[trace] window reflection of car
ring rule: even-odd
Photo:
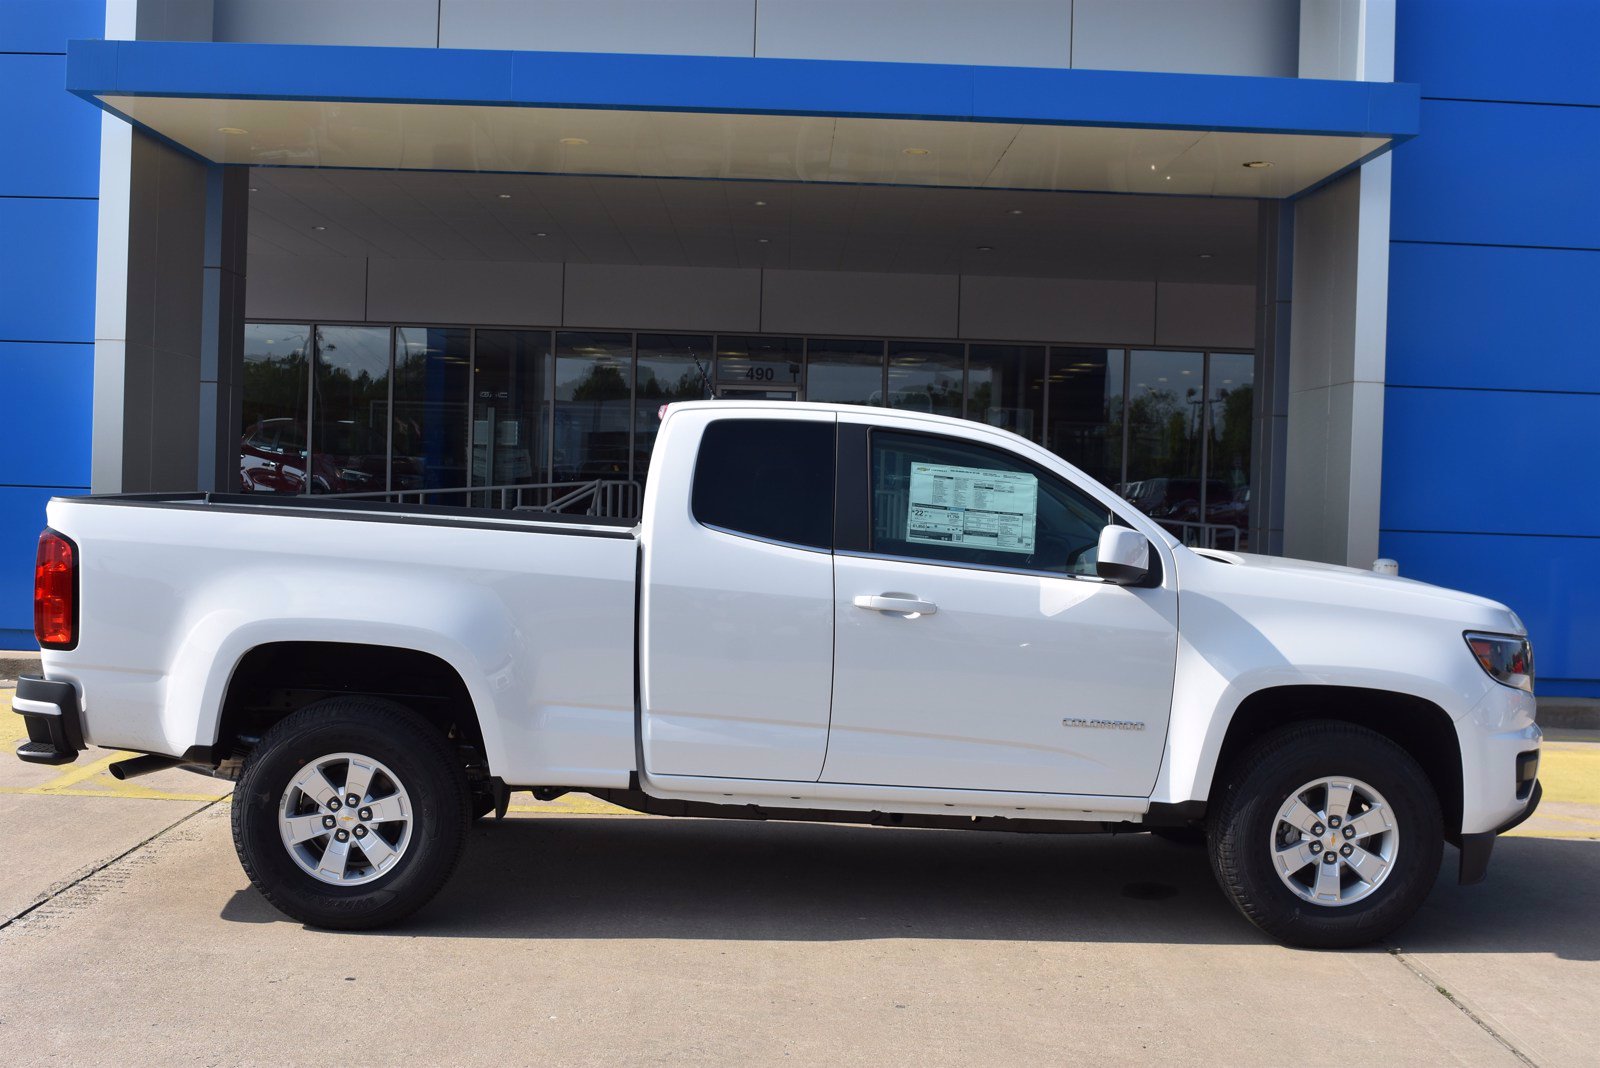
[[[1122,495],[1151,518],[1181,523],[1200,522],[1200,480],[1196,478],[1163,478],[1141,480],[1122,487]],[[1238,501],[1234,491],[1225,481],[1210,479],[1205,482],[1206,494],[1205,523],[1241,526],[1248,511],[1248,500]]]
[[[307,492],[308,473],[311,493],[357,493],[385,490],[386,445],[380,432],[347,420],[316,425],[316,453],[308,458],[303,424],[286,417],[262,420],[252,425],[242,439],[240,461],[241,488],[244,492],[299,493]],[[396,457],[394,463],[394,489],[410,489],[422,486],[422,463],[415,457]]]

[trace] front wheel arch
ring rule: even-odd
[[[1210,783],[1206,787],[1209,810],[1219,803],[1225,769],[1256,741],[1281,728],[1313,720],[1344,723],[1374,731],[1400,746],[1422,768],[1440,803],[1445,840],[1459,842],[1463,807],[1463,763],[1455,724],[1441,706],[1414,695],[1363,687],[1328,685],[1297,685],[1265,688],[1248,695],[1235,709],[1220,747]]]

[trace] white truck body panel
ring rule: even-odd
[[[1481,598],[1346,568],[1185,549],[1116,495],[1043,448],[991,427],[941,417],[839,406],[718,402],[672,405],[660,432],[639,528],[573,526],[511,516],[492,521],[318,510],[269,501],[262,506],[53,500],[48,523],[81,548],[81,639],[75,650],[44,652],[46,676],[73,684],[93,744],[176,756],[215,743],[222,700],[235,667],[253,647],[286,640],[386,645],[439,656],[459,674],[474,704],[491,772],[513,786],[640,787],[655,797],[814,808],[1134,820],[1151,805],[1206,800],[1231,718],[1247,697],[1272,687],[1314,685],[1405,693],[1441,708],[1456,727],[1463,762],[1463,832],[1491,831],[1521,810],[1509,768],[1516,754],[1539,745],[1532,694],[1492,681],[1468,652],[1462,632],[1524,633],[1510,609]],[[904,428],[1004,449],[1068,481],[1148,538],[1163,575],[1155,588],[1122,587],[1080,576],[999,571],[792,547],[701,526],[689,507],[697,444],[708,423],[730,415]],[[938,613],[915,619],[856,608],[856,596],[909,592],[938,604]]]

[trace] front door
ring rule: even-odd
[[[865,534],[846,547],[843,532],[835,556],[835,665],[831,728],[822,782],[972,790],[1147,796],[1159,769],[1171,701],[1176,652],[1176,595],[1172,587],[1136,588],[1111,585],[1092,578],[1099,531],[1116,516],[1091,494],[1001,445],[1002,438],[976,429],[972,439],[874,429],[855,455],[867,467],[866,478],[851,479],[843,466],[839,485],[862,487]],[[846,423],[841,420],[841,454],[849,465]]]

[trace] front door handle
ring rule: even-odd
[[[900,594],[886,594],[882,595],[856,595],[852,601],[855,607],[886,613],[898,613],[912,615],[931,615],[937,613],[937,606],[932,602],[919,599],[912,595]]]

